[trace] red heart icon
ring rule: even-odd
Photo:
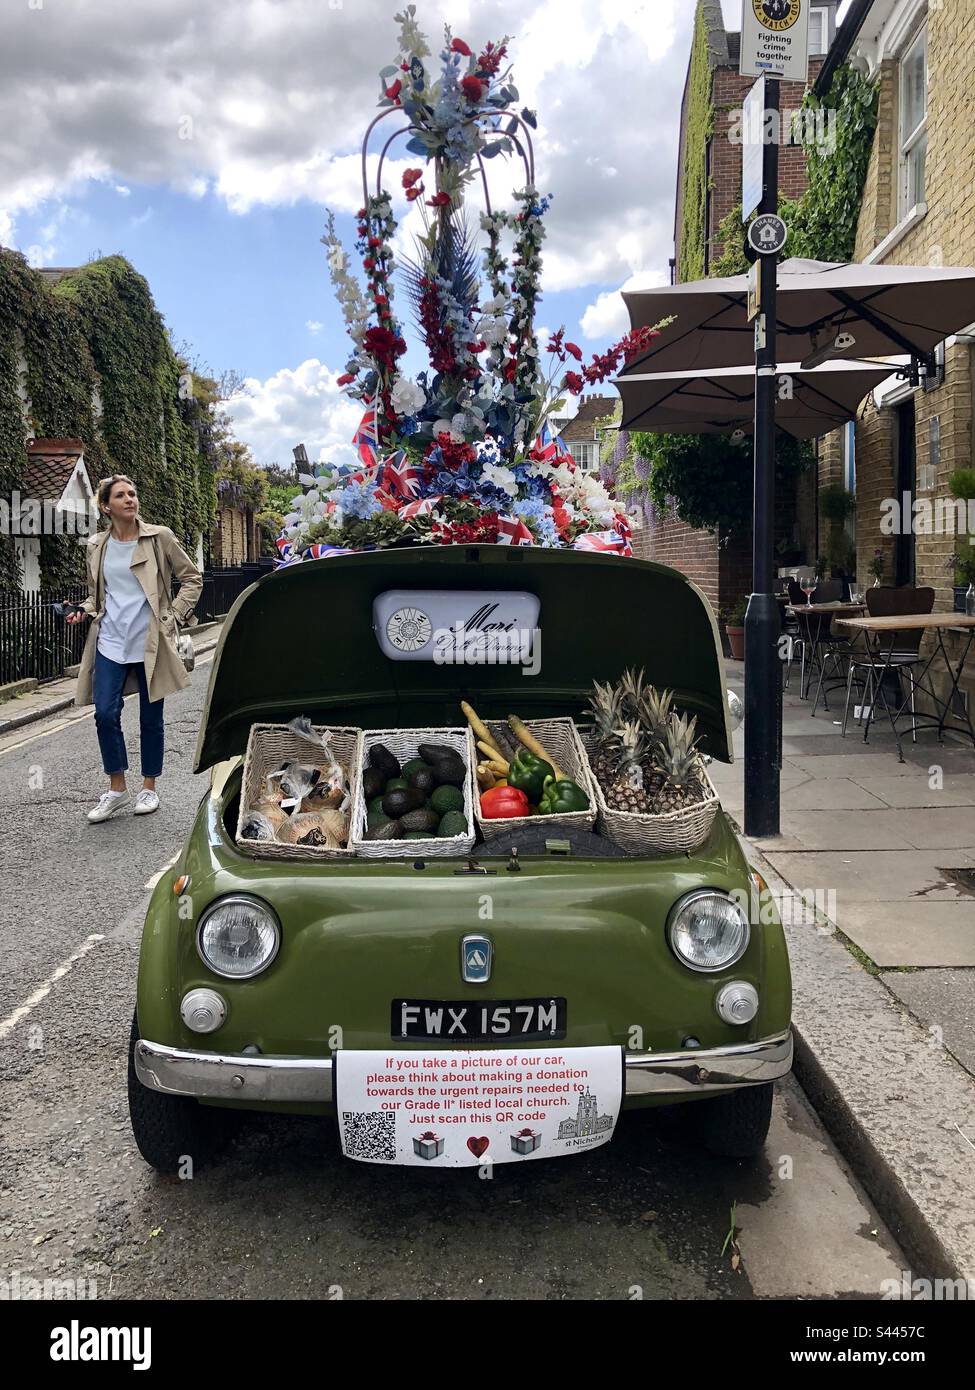
[[[488,1137],[475,1137],[467,1140],[467,1147],[476,1158],[480,1158],[488,1148],[490,1142]]]

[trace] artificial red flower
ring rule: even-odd
[[[454,38],[451,45],[451,51],[468,57],[472,56],[472,51],[464,41],[458,38]]]
[[[366,257],[363,261],[363,268],[370,272],[375,266],[375,260],[371,257]]]
[[[337,378],[337,384],[340,386],[344,386],[350,383],[356,379],[356,373],[344,373]]]
[[[451,201],[450,195],[442,191],[437,193],[427,200],[427,206],[434,207],[440,207],[449,205]]]
[[[364,207],[359,209],[356,215],[359,219],[365,218],[367,215],[367,211]]]
[[[398,104],[399,100],[399,95],[402,89],[402,81],[398,79],[390,86],[385,88],[385,96]]]
[[[422,184],[418,186],[409,188],[406,193],[406,199],[411,202],[421,197],[425,190]]]
[[[564,382],[567,389],[574,395],[582,392],[584,385],[582,378],[577,373],[569,371],[565,375]]]
[[[379,248],[382,244],[382,240],[378,237],[373,236],[368,239],[369,248]]]
[[[468,100],[473,103],[481,101],[484,94],[484,84],[476,77],[472,75],[468,75],[461,80],[461,88]]]
[[[580,348],[575,344],[571,342],[565,342],[565,351],[569,353],[577,360],[582,361],[582,353]]]
[[[402,183],[404,188],[409,188],[416,184],[422,177],[423,172],[422,169],[409,169],[405,171],[402,177]]]

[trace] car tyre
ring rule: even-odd
[[[140,1081],[136,1072],[134,1056],[139,1034],[137,1016],[133,1016],[128,1057],[128,1099],[131,1128],[139,1152],[148,1164],[159,1172],[168,1174],[185,1173],[187,1157],[192,1160],[192,1172],[198,1171],[212,1155],[221,1125],[222,1116],[219,1111],[211,1112],[191,1098],[171,1095],[151,1089]]]
[[[773,1085],[769,1083],[749,1086],[709,1100],[697,1103],[694,1107],[698,1137],[708,1151],[717,1156],[742,1159],[755,1157],[763,1151],[767,1138],[771,1117],[773,1093]]]

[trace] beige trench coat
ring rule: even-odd
[[[189,685],[189,679],[176,648],[175,621],[185,628],[198,622],[193,612],[202,592],[203,576],[168,527],[151,525],[138,518],[139,532],[130,567],[137,576],[149,602],[150,618],[144,657],[149,696],[153,702]],[[92,682],[100,622],[105,612],[104,550],[111,529],[105,528],[87,542],[87,560],[89,597],[81,605],[92,617],[79,671],[75,700],[77,705],[93,704]],[[127,695],[139,688],[134,672],[130,671],[123,690]],[[171,576],[176,576],[180,586],[175,599],[170,598]]]

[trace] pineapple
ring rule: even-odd
[[[673,695],[671,691],[660,692],[651,685],[646,689],[641,708],[641,719],[656,744],[662,744],[666,736],[666,731],[673,709]]]
[[[631,719],[642,720],[642,713],[644,701],[648,692],[653,687],[647,687],[645,680],[645,673],[642,667],[639,671],[632,669],[625,670],[618,687],[626,714]]]
[[[666,726],[663,738],[657,750],[655,767],[662,780],[653,810],[657,814],[666,814],[683,809],[702,799],[704,795],[701,758],[696,746],[696,717],[689,719],[672,712]]]
[[[651,810],[652,800],[658,789],[651,758],[652,745],[638,720],[626,720],[616,731],[616,746],[609,755],[615,764],[611,783],[603,782],[608,807],[613,810],[647,814]]]
[[[610,786],[615,779],[619,745],[617,730],[622,720],[622,698],[620,690],[607,682],[604,686],[594,681],[594,692],[590,699],[590,706],[593,713],[597,745],[591,756],[591,764],[596,777],[604,788]]]

